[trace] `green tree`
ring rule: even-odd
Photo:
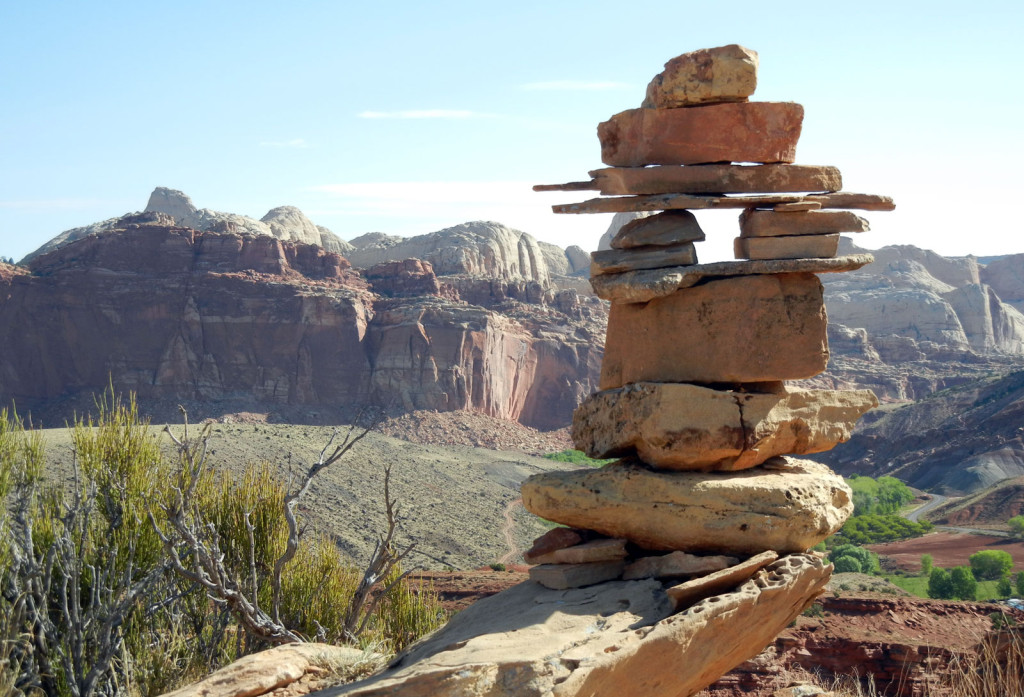
[[[997,594],[1002,598],[1009,598],[1013,593],[1013,585],[1009,576],[1005,576],[998,581],[997,588]]]
[[[954,597],[954,590],[949,572],[939,567],[931,569],[927,591],[930,598],[939,599],[949,599]]]
[[[997,580],[1009,574],[1013,565],[1013,560],[1009,553],[1001,550],[983,550],[969,556],[970,567],[978,580]]]
[[[930,576],[933,566],[933,559],[932,555],[928,554],[923,554],[921,558],[921,576]]]
[[[966,566],[959,566],[951,570],[950,577],[953,593],[953,597],[962,600],[976,600],[978,583],[971,568]]]
[[[1024,515],[1019,515],[1011,518],[1008,522],[1012,535],[1017,538],[1024,538]]]
[[[1015,586],[1017,594],[1024,597],[1024,572],[1021,572],[1016,575],[1015,582]]]

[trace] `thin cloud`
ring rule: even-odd
[[[554,80],[556,81],[547,81],[522,84],[519,89],[530,91],[601,91],[625,89],[630,88],[630,84],[619,82],[605,81]]]
[[[423,110],[379,111],[364,111],[358,114],[358,118],[371,119],[465,119],[494,117],[493,114],[468,110],[427,109]]]
[[[292,148],[303,149],[309,146],[303,138],[296,138],[285,141],[264,141],[260,142],[260,147],[285,148]]]

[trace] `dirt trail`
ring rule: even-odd
[[[498,563],[505,564],[511,564],[521,555],[522,551],[518,546],[515,539],[514,532],[515,523],[514,518],[514,512],[517,507],[522,505],[522,498],[517,498],[507,503],[503,512],[504,521],[501,528],[501,531],[509,551],[498,559]]]

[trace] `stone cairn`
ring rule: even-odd
[[[693,694],[757,653],[821,593],[832,570],[811,548],[839,529],[853,510],[852,493],[841,478],[819,463],[793,457],[826,450],[849,437],[855,421],[878,402],[870,391],[797,390],[784,384],[825,370],[828,354],[822,286],[816,274],[854,269],[872,261],[870,255],[836,257],[839,233],[868,229],[865,222],[845,209],[889,210],[889,198],[841,192],[836,168],[792,165],[803,114],[798,104],[748,102],[756,83],[757,55],[737,45],[685,54],[670,61],[650,85],[643,107],[618,114],[598,127],[606,169],[596,170],[588,182],[536,187],[542,190],[598,190],[609,197],[554,208],[564,213],[661,211],[623,226],[607,251],[594,253],[591,281],[597,295],[612,302],[599,392],[589,397],[574,413],[573,436],[576,446],[594,458],[622,458],[601,468],[534,475],[522,484],[524,506],[543,518],[566,525],[539,537],[526,555],[532,580],[476,603],[394,662],[386,673],[338,692],[355,697],[459,695],[463,697],[679,697]],[[705,239],[690,209],[742,208],[735,261],[697,265],[693,243]]]
[[[534,514],[565,525],[539,538],[526,555],[532,580],[557,590],[617,579],[656,578],[680,583],[665,588],[678,609],[747,577],[784,555],[802,554],[839,529],[853,510],[849,491],[842,479],[818,463],[791,457],[824,451],[849,438],[855,421],[878,402],[869,390],[797,390],[783,383],[824,372],[829,357],[822,285],[816,273],[850,271],[872,261],[870,255],[837,256],[839,233],[866,231],[868,223],[848,209],[893,210],[889,197],[843,192],[837,167],[793,165],[804,112],[799,104],[748,101],[757,84],[758,54],[744,47],[732,45],[684,54],[671,60],[649,85],[643,107],[622,112],[597,127],[606,168],[590,172],[591,181],[537,186],[535,190],[596,190],[608,197],[554,207],[555,213],[660,212],[631,220],[616,233],[609,250],[592,253],[591,281],[597,296],[611,301],[600,388],[575,411],[572,434],[576,447],[595,458],[625,458],[602,468],[536,475],[522,485],[524,505]],[[706,239],[691,210],[741,208],[735,261],[697,265],[694,243]]]

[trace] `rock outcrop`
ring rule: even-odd
[[[507,280],[462,274],[452,283],[439,279],[430,263],[415,260],[369,270],[364,278],[341,256],[317,246],[283,241],[273,236],[202,232],[173,225],[169,213],[152,212],[121,219],[101,234],[65,244],[33,260],[27,269],[0,281],[0,329],[10,338],[0,359],[0,396],[25,408],[41,409],[58,401],[85,404],[109,384],[147,400],[202,402],[202,412],[216,416],[218,409],[268,410],[288,406],[347,408],[370,403],[398,409],[471,410],[545,429],[566,426],[575,405],[596,386],[604,312],[600,303],[531,279]],[[295,209],[279,210],[270,220],[302,224]],[[181,214],[188,202],[173,196],[160,204]],[[467,254],[452,249],[451,257],[485,259],[476,246]]]

